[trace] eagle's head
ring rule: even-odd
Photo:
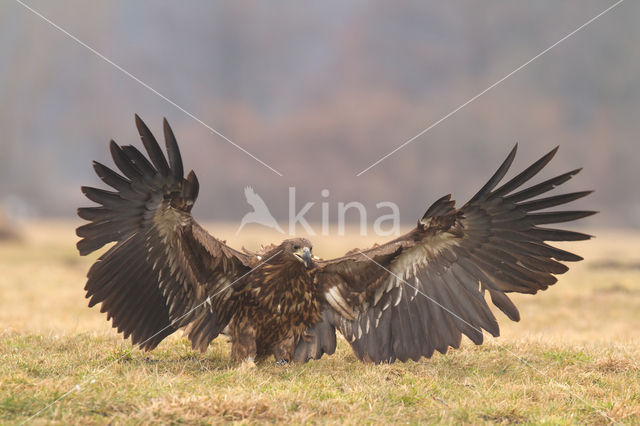
[[[302,263],[307,268],[313,267],[312,252],[312,245],[310,241],[304,238],[295,238],[293,239],[285,240],[281,245],[281,250],[283,251],[284,255]]]

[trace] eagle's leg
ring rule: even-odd
[[[295,339],[292,332],[282,340],[274,345],[272,349],[272,352],[276,362],[282,365],[287,364],[293,360],[296,345],[295,344]]]
[[[247,361],[252,363],[255,359],[257,354],[256,335],[256,330],[251,321],[247,318],[241,318],[236,321],[232,321],[231,328],[232,347],[231,351],[233,360],[237,362],[242,362]]]

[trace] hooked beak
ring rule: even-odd
[[[309,248],[307,247],[303,247],[302,249],[297,252],[294,253],[296,257],[300,259],[308,269],[311,263],[311,252]]]

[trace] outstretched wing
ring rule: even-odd
[[[456,209],[450,195],[437,200],[427,211],[415,229],[390,243],[320,264],[316,274],[317,283],[327,302],[325,321],[339,329],[360,359],[376,362],[390,362],[431,356],[435,350],[445,354],[449,346],[458,348],[463,333],[478,345],[483,341],[483,329],[495,336],[499,335],[498,324],[484,297],[487,291],[494,305],[515,321],[519,320],[518,310],[507,296],[508,292],[532,293],[543,290],[557,281],[555,275],[569,270],[561,261],[579,261],[581,257],[549,245],[545,241],[563,241],[586,240],[590,235],[570,231],[544,228],[539,225],[571,221],[591,215],[590,211],[538,211],[561,205],[588,195],[587,191],[534,199],[568,180],[577,173],[578,169],[516,192],[545,166],[556,153],[557,147],[511,180],[495,190],[512,163],[517,149],[517,144],[502,165],[485,186],[462,208]]]
[[[112,140],[110,144],[111,155],[122,175],[95,161],[94,168],[99,177],[116,191],[87,187],[82,188],[83,194],[100,206],[78,208],[78,216],[91,222],[78,228],[77,235],[83,238],[76,244],[80,254],[86,255],[112,242],[116,242],[89,270],[85,288],[90,307],[102,302],[101,312],[106,312],[115,327],[143,349],[152,350],[160,341],[180,327],[189,325],[189,337],[194,347],[205,350],[209,343],[227,324],[234,306],[236,292],[240,291],[241,283],[231,284],[249,270],[250,256],[234,250],[208,234],[191,216],[190,211],[197,197],[199,185],[193,170],[184,180],[182,161],[177,143],[169,124],[164,119],[164,133],[168,157],[168,162],[156,140],[142,120],[136,114],[135,122],[150,160],[133,146],[119,146]]]

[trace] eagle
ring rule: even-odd
[[[338,331],[350,345],[358,360],[375,363],[416,360],[460,346],[463,333],[476,345],[482,344],[484,330],[497,338],[500,329],[488,300],[511,320],[520,321],[519,312],[507,293],[534,294],[558,282],[556,276],[569,270],[564,263],[583,260],[580,256],[556,247],[548,242],[587,240],[592,236],[583,233],[540,226],[578,220],[596,212],[577,210],[548,210],[587,196],[592,190],[550,196],[545,194],[575,176],[581,168],[525,187],[555,156],[557,147],[507,182],[499,186],[515,158],[517,144],[484,186],[459,209],[449,194],[434,202],[409,232],[389,242],[364,250],[354,250],[341,257],[325,261],[314,256],[312,242],[303,238],[288,239],[259,251],[236,250],[208,233],[191,214],[200,186],[193,170],[185,178],[178,144],[166,118],[163,122],[166,156],[147,125],[135,114],[136,125],[148,157],[135,147],[110,141],[110,153],[120,173],[96,161],[92,168],[111,190],[82,186],[82,193],[97,205],[77,209],[79,217],[89,222],[77,228],[79,254],[87,255],[113,242],[89,269],[85,289],[90,307],[98,304],[120,334],[143,350],[152,350],[170,334],[183,329],[194,349],[204,351],[220,333],[230,336],[232,360],[251,363],[272,355],[277,363],[305,362],[335,353]]]

